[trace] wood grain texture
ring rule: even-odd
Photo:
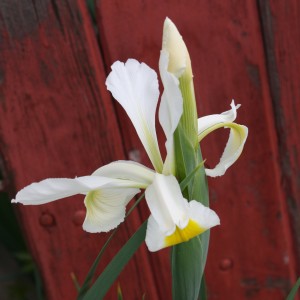
[[[270,88],[274,110],[274,119],[277,131],[277,141],[279,152],[280,169],[281,183],[286,201],[286,209],[290,217],[290,225],[295,238],[292,242],[296,256],[296,266],[298,274],[300,274],[300,170],[300,160],[299,156],[300,150],[299,136],[300,126],[299,118],[300,112],[300,89],[299,78],[300,56],[300,30],[299,23],[300,7],[298,1],[289,1],[285,3],[281,3],[277,1],[259,1],[259,5],[265,44],[266,54],[266,58]]]
[[[117,120],[110,96],[104,85],[105,73],[94,31],[87,13],[84,1],[32,1],[28,0],[20,1],[0,1],[0,147],[15,187],[15,191],[34,181],[49,177],[71,177],[89,174],[100,166],[113,160],[125,158]],[[20,220],[30,248],[41,270],[48,299],[75,299],[76,291],[70,275],[73,272],[81,283],[107,236],[106,234],[87,234],[81,228],[84,214],[83,197],[78,196],[45,205],[34,207],[18,206]],[[144,293],[155,299],[157,294],[154,280],[144,245],[118,279],[126,299],[140,299]],[[122,225],[117,236],[112,243],[105,255],[101,268],[107,263],[141,223],[138,212],[134,212],[128,221]],[[108,299],[116,299],[116,284],[109,293]]]
[[[163,22],[166,16],[170,17],[179,28],[190,51],[195,79],[195,87],[200,115],[219,113],[228,109],[232,98],[242,104],[237,121],[248,126],[250,131],[244,153],[237,163],[223,177],[210,180],[210,197],[212,206],[220,216],[222,225],[218,228],[212,230],[212,238],[207,268],[207,280],[210,299],[283,299],[287,294],[291,284],[295,279],[295,255],[289,223],[289,215],[286,209],[286,192],[281,183],[282,178],[280,158],[281,150],[277,147],[278,127],[273,112],[278,104],[272,101],[268,72],[259,11],[255,1],[244,1],[243,4],[237,1],[186,1],[147,1],[133,0],[125,1],[97,1],[98,21],[104,58],[107,68],[116,60],[125,61],[129,58],[135,58],[146,63],[157,71]],[[117,106],[117,113],[122,123],[122,132],[127,152],[133,149],[139,154],[142,162],[147,162],[146,156],[128,118],[124,117],[124,112]],[[213,165],[220,154],[226,141],[227,132],[221,131],[203,141],[203,152],[208,164]],[[168,262],[167,255],[157,254],[156,258],[149,256],[155,266],[164,270]],[[163,289],[167,274],[157,274],[160,291],[160,296],[170,300],[170,292]],[[160,144],[164,143],[163,137],[160,133]],[[300,152],[296,148],[295,155]]]

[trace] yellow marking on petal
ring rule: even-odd
[[[217,129],[222,128],[229,128],[234,130],[239,133],[239,134],[241,137],[241,139],[243,139],[245,134],[245,130],[243,125],[240,125],[236,123],[230,122],[221,122],[208,128],[202,132],[198,136],[198,142],[200,142],[210,133]]]
[[[180,228],[176,226],[176,229],[174,233],[166,237],[165,238],[164,243],[165,247],[167,247],[178,244],[182,242],[185,242],[198,235],[206,231],[206,229],[200,226],[197,222],[190,219],[189,222],[185,228],[181,229]]]
[[[94,207],[92,206],[97,206],[97,201],[96,203],[95,199],[100,197],[101,195],[101,190],[93,190],[89,192],[88,192],[85,197],[84,202],[86,206],[87,212],[88,215],[93,218],[94,214]]]

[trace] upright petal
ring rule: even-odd
[[[126,189],[122,188],[105,188],[107,189],[102,189],[91,191],[86,196],[84,201],[87,211],[85,220],[83,224],[83,229],[88,232],[94,233],[99,232],[106,232],[115,228],[122,222],[124,221],[126,209],[126,206],[131,199],[140,191],[139,189],[129,188]]]
[[[168,68],[167,67],[168,72],[174,75],[179,81],[179,85],[183,100],[183,112],[180,120],[180,124],[189,141],[192,145],[196,145],[197,141],[197,110],[194,90],[192,69],[190,57],[186,46],[181,35],[173,22],[168,18],[166,18],[164,23],[163,34],[162,49],[168,53],[169,57]]]
[[[125,64],[119,61],[115,62],[112,66],[112,70],[107,79],[106,82],[107,87],[114,97],[123,107],[131,120],[144,147],[156,171],[161,172],[163,164],[158,145],[155,127],[155,113],[159,95],[158,82],[156,72],[143,63],[140,63],[133,59],[129,59]]]
[[[167,156],[165,160],[163,172],[166,175],[175,174],[174,150],[173,135],[178,125],[180,119],[183,112],[183,101],[180,89],[179,88],[179,80],[172,74],[168,72],[169,57],[169,53],[165,50],[161,50],[159,65],[160,73],[164,89],[161,99],[161,102],[159,112],[159,120],[162,127],[164,131],[166,138],[166,144]]]
[[[123,161],[119,160],[121,161],[116,161],[103,166],[96,170],[93,175],[97,176],[101,176],[111,178],[121,179],[127,181],[132,182],[135,187],[142,188],[147,188],[147,186],[151,184],[154,178],[155,172],[141,164],[131,161]]]
[[[168,67],[168,71],[173,74],[178,78],[188,69],[188,71],[192,77],[190,57],[186,46],[178,30],[173,22],[168,18],[166,18],[164,23],[163,34],[162,49],[166,51],[170,54]]]

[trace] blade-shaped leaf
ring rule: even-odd
[[[189,184],[191,180],[194,180],[194,176],[195,178],[197,172],[204,166],[204,161],[202,161],[202,162],[198,164],[196,168],[183,180],[180,183],[181,192],[182,191],[186,190],[185,189]]]
[[[290,292],[286,299],[287,300],[294,300],[297,294],[298,290],[300,287],[300,276]]]
[[[206,231],[205,233],[185,243],[174,246],[172,250],[172,285],[173,299],[176,300],[186,299],[197,300],[199,297],[201,282],[206,261],[209,241],[209,231]],[[193,171],[202,160],[201,152],[199,145],[193,145],[192,140],[186,136],[185,132],[180,123],[174,134],[176,166],[176,176],[180,181]],[[208,197],[208,190],[205,172],[202,166],[198,171],[194,173],[194,179],[190,181],[188,188],[183,193],[188,200],[196,200],[208,206],[209,202]]]
[[[172,252],[172,270],[173,292],[173,300],[192,299],[198,299],[201,284],[202,270],[201,266],[202,260],[201,250],[202,246],[199,236],[194,238],[188,242],[179,244],[173,247]]]
[[[97,279],[93,285],[83,298],[85,300],[99,300],[103,298],[111,286],[125,266],[134,254],[145,239],[146,230],[147,226],[147,221],[145,221],[130,239],[126,243],[122,248],[116,255]]]
[[[205,300],[207,299],[207,295],[206,284],[204,275],[203,274],[202,278],[200,290],[200,293],[198,297],[198,300]]]

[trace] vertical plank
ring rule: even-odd
[[[46,177],[72,177],[89,174],[100,166],[113,160],[124,158],[122,142],[114,109],[111,103],[111,99],[104,85],[105,73],[95,36],[85,6],[85,1],[25,0],[0,1],[0,142],[1,152],[8,167],[16,190],[20,189],[31,182],[40,180]],[[81,283],[96,255],[107,238],[107,234],[89,234],[83,231],[81,226],[85,212],[82,195],[42,206],[18,206],[20,220],[29,246],[41,270],[48,299],[75,299],[76,289],[70,277],[73,272]],[[118,280],[124,292],[125,299],[140,299],[144,293],[154,300],[157,296],[154,281],[144,246],[130,263]],[[131,218],[121,226],[117,237],[109,248],[101,264],[102,268],[133,233],[135,228],[141,223],[138,212],[134,212]],[[116,299],[116,284],[108,295],[108,299]]]
[[[285,196],[280,179],[280,166],[278,162],[277,132],[274,123],[272,106],[259,15],[255,1],[192,1],[154,1],[148,2],[136,0],[125,1],[98,1],[98,22],[105,62],[108,67],[116,60],[124,61],[128,58],[135,58],[146,63],[157,70],[163,22],[166,16],[170,17],[178,26],[190,51],[195,78],[195,85],[200,115],[217,113],[227,110],[232,98],[242,104],[237,122],[247,125],[251,131],[244,153],[240,159],[223,177],[210,180],[210,195],[212,206],[221,217],[221,227],[212,230],[212,239],[207,268],[209,299],[281,299],[285,297],[295,276],[295,254],[291,246],[291,233],[288,226],[288,216],[284,207]],[[122,134],[125,139],[125,147],[128,153],[131,149],[139,150],[142,163],[148,161],[129,121],[121,110],[117,109],[122,125]],[[220,132],[202,142],[203,151],[209,165],[216,163],[226,139]],[[151,258],[158,267],[165,271],[167,253],[163,253]],[[164,295],[165,291],[164,281],[168,282],[168,270],[158,275],[160,295]],[[160,134],[160,145],[164,144],[163,138]]]
[[[300,8],[298,1],[288,1],[284,3],[276,1],[259,1],[260,14],[262,22],[262,27],[267,57],[266,58],[270,88],[275,116],[275,121],[277,132],[277,140],[279,152],[279,158],[281,169],[281,182],[287,205],[287,210],[289,214],[294,238],[293,244],[294,250],[297,256],[297,272],[300,273],[300,186],[300,147],[299,138],[300,124],[298,118],[300,111],[299,98],[300,100],[299,78],[300,56],[300,28],[299,24]]]

